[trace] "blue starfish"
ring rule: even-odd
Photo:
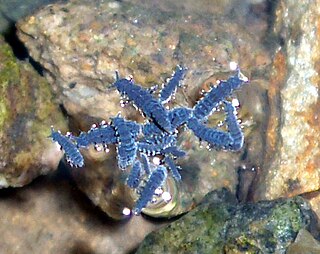
[[[141,210],[152,200],[155,190],[163,185],[167,177],[167,169],[164,165],[168,166],[173,177],[177,181],[181,181],[182,178],[179,171],[179,167],[175,165],[175,159],[186,155],[187,153],[177,147],[177,129],[183,125],[187,126],[199,139],[207,142],[211,148],[236,151],[242,148],[244,139],[236,114],[236,108],[226,99],[236,90],[249,80],[237,69],[236,74],[225,81],[221,81],[217,87],[213,87],[193,108],[179,107],[168,110],[163,106],[175,93],[186,73],[187,69],[178,65],[171,78],[160,92],[158,98],[153,96],[155,89],[151,92],[134,83],[133,79],[120,79],[116,72],[116,80],[113,85],[122,95],[127,97],[150,120],[143,124],[126,120],[118,115],[111,119],[111,124],[102,124],[98,126],[94,126],[87,132],[81,132],[78,137],[70,135],[63,136],[60,132],[52,130],[50,137],[61,146],[65,153],[68,162],[73,166],[81,167],[85,164],[79,149],[88,147],[90,145],[102,145],[106,148],[110,143],[117,146],[118,167],[122,169],[132,166],[126,183],[130,188],[142,190],[133,211],[136,214],[140,214]],[[224,103],[224,109],[226,113],[226,119],[227,131],[207,127],[204,123],[220,103]],[[163,156],[162,165],[156,165],[149,162],[148,156]],[[143,173],[148,178],[144,186],[142,180]]]

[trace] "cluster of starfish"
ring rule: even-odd
[[[63,135],[52,128],[51,137],[64,151],[67,161],[71,166],[80,167],[84,166],[84,159],[79,148],[87,148],[92,144],[98,149],[108,149],[108,145],[112,144],[116,146],[118,165],[121,170],[131,167],[126,183],[131,188],[139,190],[139,197],[133,210],[134,215],[140,214],[142,209],[152,200],[155,194],[163,184],[168,176],[168,169],[175,181],[181,181],[179,167],[175,165],[175,160],[186,155],[186,152],[177,147],[178,128],[184,125],[189,129],[201,140],[207,142],[210,148],[230,150],[237,151],[243,146],[244,138],[236,114],[236,108],[227,98],[244,83],[248,83],[248,79],[243,75],[237,66],[235,75],[224,81],[219,81],[218,85],[211,88],[192,108],[184,107],[177,107],[169,110],[164,106],[175,93],[186,73],[186,68],[178,66],[172,76],[160,91],[158,96],[153,95],[156,89],[146,89],[134,83],[133,79],[120,78],[116,72],[116,80],[113,85],[119,93],[139,109],[148,120],[143,124],[127,120],[119,115],[112,118],[110,123],[102,122],[99,126],[95,125],[87,132],[81,132],[78,137],[71,134]],[[225,123],[227,127],[227,132],[217,128],[210,128],[205,125],[208,118],[217,108],[223,102],[226,115]],[[162,158],[158,163],[151,162],[149,158],[156,155]],[[146,182],[141,180],[143,176],[147,178]]]

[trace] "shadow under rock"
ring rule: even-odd
[[[116,221],[110,218],[91,202],[77,187],[70,175],[69,170],[63,163],[60,163],[58,170],[46,176],[40,176],[31,183],[21,188],[10,188],[0,190],[0,203],[1,217],[0,232],[3,236],[0,240],[0,245],[4,253],[15,253],[17,242],[19,242],[19,248],[25,249],[24,253],[59,253],[63,254],[76,253],[88,254],[101,253],[101,250],[105,250],[105,253],[126,253],[136,248],[146,235],[164,223],[157,223],[145,220],[142,216],[135,217],[122,221]]]

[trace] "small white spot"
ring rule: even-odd
[[[233,98],[231,102],[231,104],[235,107],[241,106],[240,105],[240,103],[238,99],[237,98]]]
[[[238,76],[239,74],[239,79],[243,81],[244,82],[248,82],[249,81],[248,77],[246,77],[243,73],[239,72]]]
[[[154,193],[155,195],[159,195],[158,196],[163,194],[163,191],[161,187],[160,187],[156,189]]]
[[[152,160],[153,164],[158,165],[160,165],[160,158],[156,157],[155,156]]]
[[[234,70],[233,71],[238,69],[238,64],[236,62],[232,61],[229,63],[229,66],[230,70]]]
[[[120,4],[118,2],[114,1],[112,3],[111,1],[108,5],[108,7],[112,9],[116,9],[120,8]]]
[[[172,198],[171,194],[168,192],[163,192],[161,196],[162,198],[165,202],[169,202]]]
[[[97,145],[94,146],[95,150],[99,152],[101,152],[103,150],[102,146],[97,144]]]
[[[131,214],[131,210],[129,208],[125,207],[124,207],[122,211],[122,214],[126,216],[129,216]]]

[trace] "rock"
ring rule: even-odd
[[[50,126],[53,125],[66,131],[66,123],[58,106],[54,104],[54,100],[50,86],[47,82],[34,71],[30,64],[18,61],[13,54],[9,46],[0,38],[1,49],[0,52],[0,87],[1,91],[0,110],[0,188],[13,187],[20,187],[27,184],[36,177],[47,173],[56,169],[59,162],[63,154],[48,137],[50,133]]]
[[[198,207],[191,211],[183,217],[159,230],[151,233],[147,236],[138,249],[137,254],[150,253],[250,253],[284,253],[289,244],[293,242],[300,229],[308,227],[311,224],[312,212],[305,200],[300,197],[270,201],[261,201],[257,203],[245,204],[237,204],[233,195],[225,189],[222,189],[208,194]]]
[[[307,200],[310,204],[311,207],[314,212],[318,217],[319,219],[320,211],[320,190],[316,191],[315,191],[308,193],[302,194],[301,196]],[[320,226],[319,221],[317,225],[314,225],[319,228]]]
[[[304,253],[315,254],[320,253],[320,243],[316,240],[313,237],[307,230],[303,229],[301,229],[298,234],[295,240],[288,248],[286,254],[297,254]]]
[[[112,218],[117,220],[128,219],[131,214],[126,212],[127,209],[132,209],[134,204],[134,198],[129,187],[125,185],[125,175],[118,169],[117,164],[115,151],[111,151],[108,155],[94,151],[91,147],[85,154],[86,163],[83,168],[72,168],[71,171],[72,175],[80,189],[87,194],[91,201]]]
[[[214,16],[214,21],[209,13],[203,17],[191,12],[190,17],[186,19],[181,11],[175,9],[165,11],[149,9],[138,3],[132,4],[125,2],[106,1],[97,6],[93,3],[71,1],[68,3],[51,5],[18,24],[18,35],[28,48],[32,57],[44,67],[46,76],[56,88],[69,114],[75,117],[78,113],[85,113],[93,117],[105,118],[111,113],[114,106],[109,102],[119,99],[111,89],[107,94],[106,90],[115,80],[115,70],[119,70],[122,76],[132,75],[137,83],[147,86],[162,83],[164,78],[169,77],[177,64],[181,63],[187,66],[190,71],[185,83],[189,84],[188,90],[195,89],[211,76],[219,72],[228,70],[230,61],[238,61],[242,69],[249,73],[262,68],[271,61],[265,51],[257,43],[256,39],[238,25],[218,16]],[[99,12],[99,18],[94,19]],[[224,32],[229,29],[228,33]]]
[[[281,0],[276,10],[276,19],[273,32],[283,41],[284,46],[277,51],[274,58],[268,93],[270,108],[270,113],[266,136],[267,144],[262,166],[257,178],[253,198],[254,200],[273,199],[280,197],[287,197],[319,190],[320,186],[320,148],[319,143],[320,137],[319,108],[319,69],[318,65],[320,48],[319,44],[320,36],[317,26],[319,22],[320,1],[301,1]]]
[[[8,188],[0,191],[0,203],[1,217],[0,232],[2,236],[0,239],[1,253],[29,253],[38,254],[51,253],[68,254],[72,253],[119,254],[131,253],[138,245],[148,233],[164,224],[148,221],[141,216],[136,216],[129,220],[125,221],[114,221],[109,218],[96,207],[91,204],[84,194],[80,193],[66,169],[59,167],[59,170],[51,173],[45,177],[40,177],[27,186],[18,189]]]
[[[218,11],[199,14],[196,10],[180,8],[169,3],[162,5],[157,10],[151,5],[138,2],[105,1],[98,4],[86,1],[69,1],[71,2],[51,5],[28,17],[17,25],[19,38],[25,43],[32,57],[44,67],[44,73],[55,89],[74,126],[73,131],[78,134],[79,129],[87,131],[91,124],[115,116],[120,110],[127,119],[143,121],[141,115],[128,106],[123,109],[119,104],[120,97],[111,86],[115,79],[115,70],[119,70],[121,76],[133,75],[135,82],[147,87],[163,83],[166,78],[170,77],[177,64],[184,64],[189,70],[185,80],[185,87],[178,92],[174,101],[169,106],[193,106],[200,97],[201,90],[209,89],[209,83],[228,78],[231,74],[229,70],[229,61],[236,61],[250,78],[254,87],[259,80],[265,80],[265,68],[271,61],[265,49],[259,45],[260,33],[249,33],[246,27],[233,20],[218,15]],[[152,216],[174,216],[190,210],[208,191],[226,186],[235,193],[237,184],[237,168],[246,162],[240,162],[242,152],[235,153],[227,152],[210,152],[200,147],[196,139],[185,130],[179,139],[182,148],[188,150],[188,157],[177,162],[182,165],[182,185],[170,182],[166,185],[175,193],[171,203],[153,206],[151,210],[145,212]],[[249,86],[238,92],[241,102],[241,110],[244,115],[243,122],[249,128],[244,128],[247,136],[252,136],[252,140],[260,140],[260,120],[265,113],[262,109],[265,102],[260,96],[264,90],[263,86],[257,85],[258,95],[250,96]],[[84,179],[82,183],[90,183],[91,186],[81,187],[95,203],[105,207],[102,203],[107,201],[96,197],[104,197],[106,192],[111,191],[102,188],[103,184],[98,184]],[[260,154],[261,144],[254,148],[246,147],[248,161]],[[82,178],[93,179],[89,174],[94,174],[95,169],[90,167],[83,171],[74,170],[73,174],[80,173]],[[220,121],[225,118],[221,112],[215,114],[209,123],[216,128]],[[109,170],[114,171],[115,162],[110,159],[104,170],[98,171],[107,175]],[[108,181],[115,182],[120,179],[116,178]],[[91,185],[96,187],[93,195]],[[257,142],[247,142],[248,146]],[[107,179],[102,176],[93,178]],[[96,163],[87,162],[92,166]]]
[[[54,2],[54,0],[27,0],[22,2],[20,1],[2,1],[0,4],[0,33],[7,32],[9,28],[10,30],[10,26],[13,26],[16,21],[30,14],[30,13],[38,8],[43,5],[48,4],[51,2]]]

